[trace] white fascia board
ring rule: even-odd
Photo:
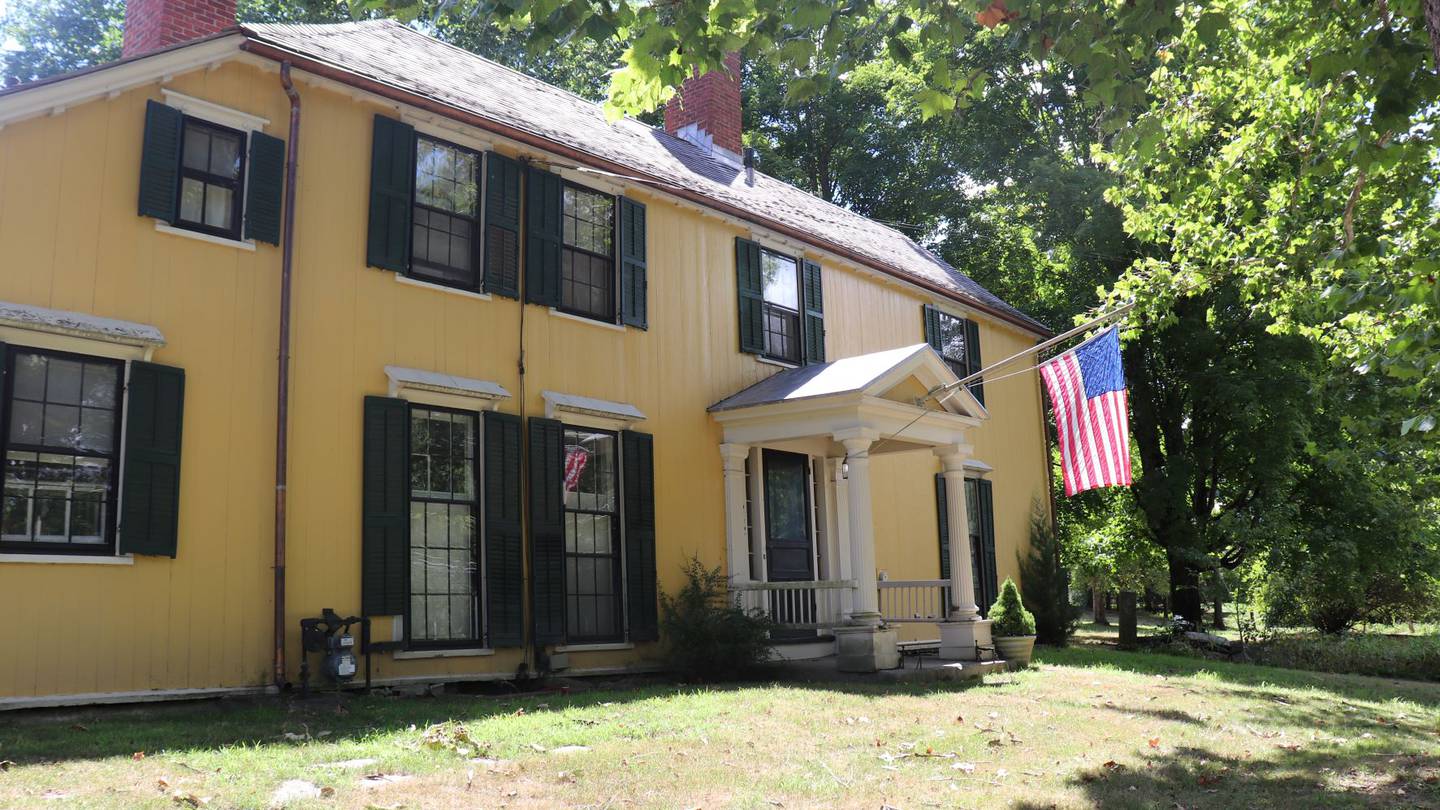
[[[508,399],[511,395],[503,386],[491,381],[466,378],[432,371],[387,365],[384,370],[391,383],[392,392],[408,389],[428,391],[445,394],[488,400]]]
[[[0,302],[0,325],[31,331],[62,335],[150,349],[163,347],[166,342],[160,330],[154,326],[93,315],[8,302]]]
[[[0,126],[75,106],[111,94],[116,94],[178,74],[202,68],[234,57],[240,53],[239,46],[246,39],[241,33],[158,53],[132,61],[101,68],[72,77],[39,84],[33,88],[19,90],[0,96]]]

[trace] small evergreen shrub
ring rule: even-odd
[[[1034,616],[1023,605],[1019,590],[1012,579],[1007,578],[1003,584],[999,596],[990,609],[988,616],[992,623],[992,634],[997,637],[1031,636],[1036,634],[1036,625]]]
[[[731,603],[727,579],[719,568],[707,568],[693,556],[683,567],[686,583],[673,595],[661,593],[661,627],[666,665],[674,672],[689,681],[718,681],[733,680],[754,674],[771,659],[770,633],[776,628],[773,622],[761,612],[748,613]]]
[[[1044,512],[1038,507],[1032,516],[1029,554],[1020,559],[1020,569],[1024,602],[1032,608],[1036,624],[1037,643],[1064,647],[1077,626],[1079,612],[1070,599],[1070,578],[1062,557],[1062,541],[1050,527]]]

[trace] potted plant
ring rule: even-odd
[[[991,607],[988,616],[992,624],[992,633],[998,657],[1004,660],[1017,662],[1022,666],[1027,666],[1031,658],[1035,641],[1036,626],[1034,617],[1023,605],[1019,591],[1012,579],[1007,578],[1003,584],[998,598]]]

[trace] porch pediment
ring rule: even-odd
[[[888,440],[884,449],[895,451],[962,442],[965,431],[988,418],[988,413],[969,391],[962,389],[943,397],[926,397],[937,387],[958,381],[949,367],[927,343],[781,371],[718,402],[708,409],[726,429],[726,441],[748,443],[781,441],[856,432]]]

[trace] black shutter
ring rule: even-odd
[[[646,209],[644,205],[626,197],[620,197],[620,257],[621,261],[620,280],[622,323],[644,329],[648,327],[648,289]]]
[[[403,273],[409,270],[412,234],[412,196],[415,171],[415,128],[400,121],[377,114],[374,118],[367,253],[367,265]]]
[[[944,344],[941,337],[940,322],[940,311],[932,305],[925,304],[923,308],[923,317],[926,342],[938,353],[943,357]]]
[[[945,580],[950,579],[950,558],[949,545],[950,541],[948,519],[947,485],[943,474],[937,473],[935,477],[935,484],[940,552],[940,579]]]
[[[250,134],[250,149],[245,207],[245,238],[278,245],[280,241],[286,156],[285,141],[253,130]]]
[[[521,170],[519,162],[490,151],[486,156],[485,241],[484,288],[486,292],[514,299],[519,297]]]
[[[410,420],[408,403],[402,399],[368,396],[364,399],[362,485],[362,562],[361,597],[362,613],[367,616],[392,616],[407,614],[409,574],[409,488]]]
[[[653,437],[649,434],[625,430],[621,435],[623,472],[626,587],[629,637],[633,641],[658,641],[658,623],[656,563],[656,548],[653,443]]]
[[[521,457],[522,453],[521,421],[518,416],[487,410],[484,414],[484,549],[486,564],[486,594],[489,644],[494,647],[523,646],[524,636],[523,598],[524,570],[522,516]]]
[[[526,302],[555,307],[560,305],[560,283],[563,240],[563,182],[558,175],[532,167],[527,170],[526,205],[526,259],[525,298]]]
[[[981,557],[982,563],[980,600],[983,611],[987,613],[990,606],[998,597],[998,573],[996,564],[995,534],[993,508],[993,490],[991,481],[984,479],[977,479],[976,484],[979,509],[979,523],[981,535]]]
[[[972,374],[981,370],[983,366],[981,358],[979,328],[977,322],[966,319],[965,324],[965,330],[966,338],[965,342],[967,366],[968,372]],[[967,387],[982,405],[985,401],[984,396],[983,382],[977,381]]]
[[[757,243],[736,237],[736,272],[737,278],[740,351],[748,353],[761,354],[765,351],[763,324],[763,276],[761,268],[760,247]]]
[[[566,633],[565,547],[563,496],[564,445],[562,424],[557,420],[532,418],[529,423],[529,462],[530,537],[532,580],[532,611],[536,642],[542,644],[563,643]]]
[[[152,217],[170,223],[176,220],[183,116],[179,110],[153,100],[149,100],[146,109],[139,183],[138,215]]]
[[[8,399],[5,395],[8,372],[8,347],[4,342],[0,342],[0,447],[3,447],[3,439],[9,427]]]
[[[802,278],[801,282],[803,321],[803,345],[804,363],[809,364],[825,363],[823,292],[821,266],[817,263],[802,259]]]
[[[175,557],[177,549],[181,447],[185,379],[183,369],[136,361],[131,364],[128,386],[122,492],[120,509],[119,550],[125,553]]]

